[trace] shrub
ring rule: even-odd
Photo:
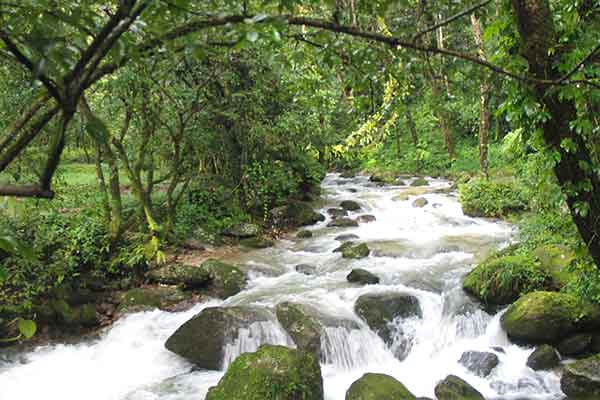
[[[524,211],[527,207],[527,203],[519,190],[514,184],[505,182],[497,182],[481,178],[474,178],[465,184],[459,185],[459,192],[461,205],[465,214],[474,217],[502,217],[514,212]]]

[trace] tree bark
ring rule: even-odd
[[[531,88],[549,116],[542,124],[544,142],[560,156],[553,169],[564,194],[571,214],[579,232],[598,268],[600,268],[600,179],[593,169],[593,161],[592,156],[583,138],[570,128],[570,122],[576,119],[576,107],[573,101],[560,96],[558,90],[551,90],[546,83],[534,83]],[[518,26],[522,42],[520,50],[529,63],[530,72],[536,79],[559,79],[560,74],[552,61],[554,57],[550,51],[557,43],[557,37],[548,0],[511,0],[512,7],[517,18]],[[560,146],[566,141],[571,143],[575,146]]]

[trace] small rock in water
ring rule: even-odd
[[[428,201],[426,198],[422,197],[420,197],[413,201],[412,205],[417,208],[421,208],[425,207],[428,203]]]
[[[352,241],[347,241],[343,243],[340,246],[333,250],[333,252],[343,252],[343,250],[352,246],[356,243]]]
[[[362,269],[353,269],[347,277],[348,282],[354,283],[367,284],[378,284],[380,280],[377,276],[366,270]]]
[[[349,189],[346,189],[348,192],[355,193],[359,191],[355,188],[347,188]]]
[[[312,231],[306,230],[302,230],[297,233],[296,237],[301,238],[311,238],[313,235]]]
[[[499,353],[505,354],[505,352],[504,348],[498,346],[495,346],[491,347],[491,349]]]
[[[492,353],[473,351],[469,351],[463,353],[459,360],[459,363],[466,367],[468,370],[481,377],[487,377],[492,371],[499,363],[498,355]]]
[[[345,200],[340,203],[340,207],[341,207],[346,210],[351,211],[356,211],[361,209],[361,207],[356,201],[350,200]]]
[[[581,333],[569,337],[565,339],[558,344],[557,349],[562,356],[573,357],[581,355],[587,352],[590,347],[592,343],[592,335],[587,333]]]
[[[342,257],[345,258],[359,259],[367,257],[370,253],[370,249],[368,247],[365,243],[360,243],[362,244],[348,246],[342,249]],[[350,242],[345,242],[348,243]]]
[[[337,218],[327,224],[327,227],[356,227],[358,226],[358,222],[354,220],[347,218]]]
[[[411,186],[415,187],[422,186],[427,186],[429,185],[428,181],[424,178],[417,178],[411,182]]]
[[[300,264],[295,266],[295,270],[300,273],[307,275],[312,275],[316,274],[316,266],[315,266],[308,264]]]
[[[400,179],[399,178],[396,182],[397,185],[402,186],[406,186],[406,182],[404,180]]]
[[[357,221],[361,223],[368,223],[376,221],[376,217],[375,216],[366,214],[367,215],[361,215],[357,217]]]
[[[359,236],[355,234],[342,234],[337,236],[333,239],[339,241],[344,242],[356,239],[359,239]]]
[[[559,355],[553,347],[549,345],[541,345],[536,348],[532,354],[528,357],[526,365],[535,371],[540,370],[546,370],[551,369],[558,365],[560,361]]]
[[[454,375],[450,375],[435,386],[435,394],[438,400],[485,400],[483,395],[462,379]]]
[[[366,373],[359,379],[352,384],[346,393],[345,400],[411,400],[415,399],[414,395],[400,382],[388,375],[371,373]]]
[[[344,217],[348,215],[348,211],[342,208],[330,208],[326,211],[328,215],[329,215],[334,219]]]

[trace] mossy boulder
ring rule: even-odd
[[[359,239],[359,236],[355,234],[342,234],[335,237],[334,240],[344,242],[346,242],[354,240]]]
[[[568,337],[564,339],[557,345],[557,349],[562,356],[567,357],[575,357],[583,355],[590,350],[593,338],[593,335],[589,333],[579,333]]]
[[[245,222],[240,223],[236,224],[228,229],[224,233],[225,235],[234,237],[239,238],[245,238],[252,237],[256,236],[260,234],[262,229],[259,225]]]
[[[410,186],[414,187],[429,186],[429,182],[424,178],[416,178],[411,182]]]
[[[296,235],[296,237],[301,238],[310,238],[313,236],[313,232],[309,230],[300,230]]]
[[[460,364],[473,373],[481,377],[487,377],[499,363],[499,359],[497,355],[489,352],[467,351],[462,354],[459,360]]]
[[[425,207],[428,203],[428,201],[426,198],[422,197],[415,199],[412,204],[413,207],[417,208],[421,208]]]
[[[442,381],[437,384],[435,388],[435,393],[437,400],[485,400],[482,394],[462,379],[454,375],[450,375]]]
[[[209,272],[206,270],[197,266],[178,264],[171,264],[162,267],[151,269],[146,276],[153,282],[169,285],[180,285],[188,289],[195,289],[205,287],[207,286],[211,279]]]
[[[115,295],[115,301],[118,305],[118,312],[135,312],[157,308],[164,309],[176,304],[184,301],[190,298],[190,294],[174,287],[142,287],[138,288],[134,288],[124,292],[121,292]]]
[[[366,294],[359,297],[354,305],[354,309],[357,315],[366,322],[368,326],[382,338],[386,344],[392,345],[395,331],[390,324],[394,320],[399,318],[402,319],[414,317],[422,317],[422,311],[417,297],[402,293],[378,293],[376,294]],[[409,349],[408,343],[405,343],[400,346],[394,352],[399,359],[403,359],[406,355]]]
[[[541,345],[536,347],[532,354],[528,358],[526,364],[529,367],[534,370],[548,370],[553,368],[557,366],[560,362],[560,357],[558,353],[555,348],[549,345]]]
[[[274,242],[271,240],[266,239],[261,237],[251,237],[253,238],[248,238],[240,240],[240,244],[246,247],[257,249],[261,249],[268,248],[274,246]]]
[[[342,257],[344,258],[359,259],[367,257],[370,253],[370,250],[365,242],[360,244],[347,246],[342,251]]]
[[[288,302],[283,302],[276,305],[276,314],[280,323],[293,340],[299,349],[313,353],[319,358],[321,353],[321,337],[323,326],[315,316],[316,310],[310,310],[308,306],[300,304]]]
[[[333,250],[334,254],[336,252],[341,252],[348,248],[349,248],[355,245],[355,242],[350,240],[344,242],[339,246]]]
[[[572,262],[577,258],[574,252],[565,246],[557,245],[545,245],[537,248],[533,251],[533,255],[539,260],[541,268],[552,277],[554,284],[558,289],[566,286],[571,282],[578,277],[578,273],[567,270]]]
[[[352,219],[348,218],[336,218],[328,223],[326,227],[358,227],[358,222]]]
[[[348,211],[342,208],[330,208],[325,212],[332,217],[332,219],[342,218],[348,215]]]
[[[531,344],[545,343],[550,344],[556,344],[574,333],[600,327],[600,307],[585,302],[572,295],[563,293],[539,291],[527,294],[511,305],[501,319],[501,325],[511,338],[519,342]]]
[[[361,207],[356,201],[350,200],[345,200],[340,203],[340,207],[345,210],[350,211],[356,211],[361,209]]]
[[[324,220],[324,216],[316,212],[309,203],[303,202],[293,202],[287,205],[275,208],[270,213],[272,218],[276,225],[303,226],[311,225],[323,220]]]
[[[525,256],[508,255],[506,256],[493,256],[480,264],[467,275],[463,282],[463,289],[484,303],[491,305],[503,305],[512,303],[519,298],[521,294],[537,290],[552,289],[552,279],[535,261]]]
[[[72,328],[92,327],[97,326],[99,322],[97,317],[95,304],[85,304],[76,306],[72,306],[62,299],[50,301],[48,307],[44,307],[43,318],[45,321]]]
[[[299,350],[291,349],[281,346],[263,345],[254,353],[245,353],[238,357],[230,366],[218,385],[210,389],[205,400],[323,400],[324,396],[321,372],[318,360],[313,354]]]
[[[395,173],[388,171],[377,171],[372,174],[369,179],[372,182],[377,183],[388,184],[392,184],[396,183],[396,181],[397,177]]]
[[[384,374],[366,373],[359,379],[352,384],[346,393],[345,400],[416,400],[415,396],[400,382],[392,377]]]
[[[340,175],[341,178],[349,179],[350,178],[354,178],[356,175],[356,171],[350,170],[346,170],[340,173]]]
[[[566,365],[561,380],[561,388],[564,393],[571,398],[578,400],[595,400],[600,398],[600,354],[595,355]]]
[[[241,270],[234,266],[214,259],[209,259],[201,264],[201,268],[208,272],[211,278],[210,293],[220,298],[224,299],[239,293],[246,286],[246,276]]]
[[[264,309],[252,307],[210,307],[203,310],[178,328],[168,339],[165,344],[166,348],[202,368],[213,370],[219,370],[222,366],[225,345],[237,337],[240,329],[249,327],[252,323],[268,321],[272,319],[271,313]]]
[[[357,268],[352,270],[347,276],[347,281],[351,283],[357,283],[365,285],[368,284],[378,284],[380,280],[377,276],[370,272],[366,270]]]

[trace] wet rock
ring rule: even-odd
[[[414,395],[400,382],[388,375],[372,373],[366,373],[359,379],[352,384],[346,393],[345,400],[416,400]]]
[[[377,276],[366,270],[362,269],[353,269],[347,277],[348,282],[354,283],[358,283],[366,285],[367,284],[378,284],[380,280]]]
[[[499,359],[496,354],[485,352],[469,351],[463,353],[458,362],[476,375],[486,378],[499,363]]]
[[[141,287],[139,288],[134,288],[124,292],[118,293],[114,296],[115,303],[118,303],[118,312],[135,312],[157,308],[165,309],[178,303],[184,302],[190,298],[191,294],[183,291],[175,287]]]
[[[350,200],[345,200],[340,203],[340,207],[348,211],[356,211],[361,209],[361,207],[356,201]]]
[[[240,244],[246,247],[258,249],[262,249],[267,248],[274,246],[274,241],[263,238],[258,237],[255,237],[251,238],[241,239]]]
[[[310,238],[313,236],[313,232],[308,230],[302,230],[297,233],[296,237],[301,238]]]
[[[401,186],[405,186],[407,185],[405,181],[401,179],[397,179],[395,183],[397,183],[395,184]]]
[[[250,307],[210,307],[203,310],[178,328],[168,339],[165,344],[166,348],[202,368],[213,370],[219,370],[222,366],[225,345],[231,342],[231,340],[237,337],[239,329],[248,328],[252,323],[269,321],[273,316],[265,309]]]
[[[96,308],[95,304],[85,304],[72,306],[62,299],[58,299],[49,302],[46,306],[39,306],[37,310],[40,320],[62,326],[70,330],[80,328],[90,328],[98,325],[99,321],[97,317]]]
[[[402,293],[380,293],[378,294],[368,294],[360,296],[357,300],[354,307],[356,313],[366,322],[368,326],[382,338],[386,344],[391,345],[393,341],[394,330],[390,325],[391,322],[399,318],[404,319],[414,317],[422,317],[422,311],[417,297]],[[405,352],[408,348],[400,348],[399,351]],[[406,354],[396,354],[402,358]]]
[[[349,218],[338,218],[333,220],[327,224],[327,227],[356,227],[358,226],[358,222]]]
[[[600,332],[595,332],[592,336],[592,342],[590,346],[590,351],[595,354],[596,353],[600,353]]]
[[[450,375],[435,386],[435,395],[438,400],[485,400],[482,394],[462,379],[454,375]]]
[[[314,317],[315,311],[304,305],[288,302],[277,304],[276,311],[277,318],[282,326],[293,340],[297,347],[302,350],[315,354],[319,359],[321,354],[321,336],[323,327],[319,321]]]
[[[540,343],[555,344],[579,331],[600,326],[600,307],[585,302],[572,295],[553,292],[533,292],[523,296],[513,304],[501,318],[501,325],[511,338],[521,343],[536,344]]]
[[[341,179],[342,178],[348,179],[353,178],[356,176],[356,172],[355,171],[347,170],[348,171],[343,171],[340,175]]]
[[[414,187],[427,186],[429,185],[428,181],[424,178],[416,178],[416,179],[412,181],[410,186]]]
[[[146,274],[152,282],[169,285],[180,285],[187,289],[195,289],[205,287],[208,285],[211,280],[210,273],[203,268],[196,266],[180,264],[172,264],[161,267],[152,269]]]
[[[428,201],[426,198],[422,197],[415,199],[412,204],[413,207],[417,208],[421,208],[425,207],[428,203]]]
[[[379,241],[369,242],[369,246],[372,250],[372,255],[379,257],[408,257],[413,250],[413,247],[410,242],[406,241],[398,240],[385,240],[383,241]]]
[[[300,264],[295,266],[295,270],[300,273],[307,275],[315,275],[317,270],[316,266],[308,264]]]
[[[342,252],[346,249],[352,247],[356,243],[352,241],[347,241],[345,242],[344,242],[339,246],[332,251],[335,252]]]
[[[208,272],[211,278],[211,283],[209,287],[211,294],[217,297],[224,299],[239,293],[246,286],[246,277],[244,273],[235,266],[213,259],[210,259],[202,263],[201,267]]]
[[[367,257],[370,253],[370,249],[368,247],[365,243],[360,243],[362,244],[352,245],[348,246],[341,250],[343,259],[344,258],[359,259]],[[350,243],[349,241],[345,243]]]
[[[306,352],[281,346],[263,345],[254,353],[245,353],[238,357],[230,366],[218,385],[210,389],[205,400],[300,400],[324,400],[323,384],[320,366],[318,360],[313,354]]]
[[[348,192],[355,193],[359,191],[355,188],[348,188],[346,189]]]
[[[305,226],[314,224],[325,219],[323,216],[315,211],[310,204],[303,202],[294,202],[287,205],[275,208],[271,210],[270,214],[273,221],[276,225]]]
[[[367,215],[361,215],[357,217],[357,221],[360,223],[368,223],[376,221],[376,217],[375,216],[366,214]]]
[[[558,344],[557,349],[562,356],[569,357],[574,357],[579,356],[586,353],[590,348],[592,341],[592,335],[588,333],[581,333],[568,337],[563,340]]]
[[[466,276],[463,282],[463,289],[470,294],[486,304],[495,305],[503,305],[512,303],[527,291],[551,289],[553,280],[530,258],[523,256],[500,256],[494,255],[481,263]]]
[[[396,183],[396,176],[394,173],[390,172],[383,172],[379,171],[381,172],[375,172],[370,176],[369,180],[372,182],[377,183],[388,184],[392,184]]]
[[[566,366],[561,381],[561,389],[567,396],[571,396],[576,399],[583,399],[588,400],[600,398],[600,354],[565,365]]]
[[[331,216],[333,219],[340,218],[344,217],[348,215],[348,211],[342,208],[330,208],[326,210],[327,214]]]
[[[546,370],[551,369],[555,367],[559,364],[560,360],[559,354],[552,346],[548,345],[542,345],[537,347],[532,354],[528,357],[526,365],[534,370]]]
[[[359,236],[355,234],[342,234],[337,236],[333,239],[335,240],[343,242],[359,239]]]
[[[230,236],[238,238],[245,238],[252,237],[258,235],[261,231],[260,225],[249,223],[243,222],[233,226],[225,231],[224,233],[226,236]]]

